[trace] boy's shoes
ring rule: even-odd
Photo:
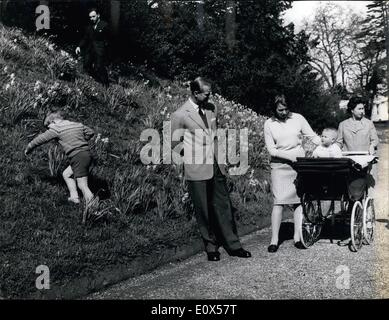
[[[80,202],[79,198],[74,198],[70,197],[69,196],[68,201],[74,203],[75,204],[79,204]]]

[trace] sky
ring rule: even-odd
[[[358,13],[366,13],[367,10],[366,5],[372,2],[370,1],[293,1],[293,7],[285,12],[284,16],[284,20],[286,24],[293,22],[297,33],[299,30],[305,17],[307,19],[313,18],[315,9],[321,4],[319,3],[335,2],[345,8],[350,7]]]

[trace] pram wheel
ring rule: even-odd
[[[375,215],[374,202],[372,198],[369,197],[368,196],[364,202],[363,219],[363,244],[371,244],[374,240],[375,219]]]
[[[302,227],[301,225],[300,234],[300,239],[305,248],[307,248],[313,245],[318,239],[320,235],[322,227],[322,224],[320,223],[315,224],[315,223],[308,222],[305,216],[303,216]]]
[[[354,250],[354,251],[358,251],[362,246],[363,242],[363,209],[362,205],[360,201],[356,201],[353,206],[352,210],[350,223],[351,235],[351,244]]]
[[[320,201],[315,201],[309,200],[305,193],[302,198],[302,203],[303,215],[302,222],[300,230],[300,239],[305,248],[312,246],[318,239],[320,235],[322,227],[322,224],[320,210]]]

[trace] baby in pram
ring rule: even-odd
[[[335,143],[337,139],[337,130],[334,128],[326,128],[322,130],[321,139],[321,145],[317,146],[315,150],[313,151],[312,156],[313,158],[330,157],[337,158],[342,157],[342,152],[339,146]]]

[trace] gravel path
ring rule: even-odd
[[[376,273],[377,298],[389,298],[389,209],[388,211],[389,205],[389,129],[387,125],[383,130],[380,130],[381,134],[380,140],[381,142],[379,171],[379,181],[375,196],[376,200],[377,228],[375,245],[377,254],[377,260],[375,265]]]
[[[388,205],[388,164],[389,146],[386,138],[380,149],[379,181],[376,187],[376,211],[377,219],[376,240],[373,245],[365,246],[357,253],[351,252],[347,246],[348,240],[333,244],[327,239],[321,239],[308,250],[299,250],[295,248],[289,233],[277,252],[273,254],[266,252],[270,237],[270,229],[266,228],[243,238],[244,247],[252,252],[253,257],[249,259],[230,257],[221,249],[221,262],[208,262],[203,252],[184,261],[166,265],[151,273],[136,277],[116,285],[104,291],[90,295],[87,299],[356,299],[389,298],[389,238]],[[291,214],[285,216],[284,230],[289,230]],[[381,135],[388,137],[388,126],[380,129]]]

